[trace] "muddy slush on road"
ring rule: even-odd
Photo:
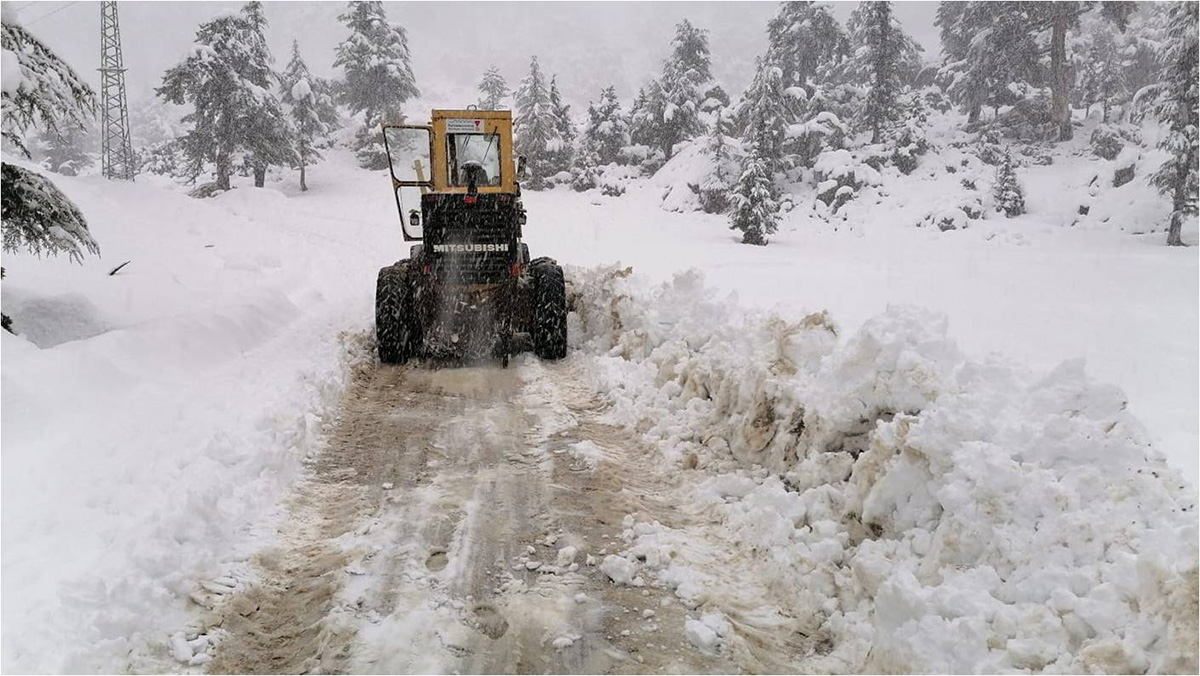
[[[256,556],[259,581],[229,598],[218,610],[223,637],[207,670],[211,673],[467,672],[472,673],[683,673],[740,671],[727,657],[696,652],[683,633],[685,609],[670,591],[640,577],[618,586],[600,565],[605,555],[619,550],[623,517],[632,513],[676,525],[682,517],[659,499],[673,480],[659,472],[630,433],[599,421],[605,406],[581,381],[578,360],[544,364],[531,357],[514,360],[513,368],[470,366],[437,369],[379,364],[360,370],[329,433],[326,447],[309,465],[310,474],[288,503],[279,545]]]

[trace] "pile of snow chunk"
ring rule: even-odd
[[[571,334],[575,347],[600,355],[592,374],[596,390],[611,393],[611,420],[638,431],[662,450],[662,462],[712,475],[680,500],[684,510],[708,514],[719,536],[748,553],[782,610],[832,639],[823,668],[878,671],[970,672],[1007,670],[1140,672],[1197,670],[1197,525],[1194,492],[1151,446],[1119,389],[1088,380],[1081,361],[1067,361],[1047,374],[1035,374],[995,357],[969,361],[948,338],[946,319],[915,308],[894,307],[846,337],[824,312],[797,321],[741,310],[733,299],[717,299],[693,270],[658,288],[645,288],[628,269],[571,270]],[[671,588],[692,607],[720,604],[702,555],[690,558],[685,538],[653,522],[626,524],[627,560],[642,561],[640,575]]]

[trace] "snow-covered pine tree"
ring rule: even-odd
[[[295,158],[300,174],[300,191],[307,191],[306,178],[306,167],[322,158],[317,148],[320,140],[329,133],[330,129],[320,113],[321,102],[316,91],[311,83],[312,77],[307,66],[299,52],[298,42],[293,40],[291,58],[282,76],[282,100],[288,110],[294,136]]]
[[[786,127],[797,119],[797,111],[793,99],[784,89],[782,68],[760,56],[756,61],[755,77],[744,96],[738,116],[745,120],[744,139],[755,139],[760,155],[769,159],[775,164],[783,159]]]
[[[899,96],[919,65],[920,47],[904,33],[892,11],[891,1],[864,1],[856,8],[849,22],[851,43],[855,50],[849,65],[849,74],[852,80],[866,87],[867,91],[860,117],[864,127],[871,130],[873,143],[881,142],[886,129],[896,119],[899,108],[897,104]]]
[[[1143,3],[1129,18],[1127,29],[1122,36],[1122,53],[1125,58],[1122,73],[1132,101],[1146,102],[1139,94],[1148,93],[1158,86],[1162,70],[1161,55],[1162,47],[1168,43],[1169,10],[1173,3],[1160,2],[1156,3]],[[1131,109],[1138,118],[1143,111]]]
[[[1172,205],[1167,244],[1171,246],[1182,246],[1181,229],[1186,218],[1195,219],[1198,209],[1198,138],[1200,101],[1197,35],[1198,27],[1198,5],[1191,2],[1178,2],[1171,5],[1168,32],[1169,43],[1163,53],[1163,61],[1166,67],[1164,78],[1155,110],[1157,116],[1168,128],[1158,146],[1168,153],[1168,158],[1154,175],[1153,182],[1160,192],[1171,196]]]
[[[665,100],[657,136],[658,146],[668,160],[673,154],[674,146],[679,142],[693,138],[704,132],[704,125],[700,118],[701,109],[712,81],[707,31],[695,27],[686,19],[677,24],[670,57],[664,62],[661,84]]]
[[[1080,78],[1081,102],[1089,111],[1093,105],[1100,103],[1103,123],[1109,121],[1111,106],[1125,99],[1127,93],[1124,73],[1126,64],[1117,42],[1115,31],[1106,21],[1095,26],[1086,36],[1089,42],[1084,57],[1077,67]]]
[[[1039,27],[1048,26],[1050,31],[1049,66],[1049,83],[1051,90],[1051,103],[1050,116],[1057,133],[1057,140],[1064,141],[1073,137],[1070,106],[1071,90],[1075,80],[1070,63],[1068,33],[1077,28],[1082,14],[1095,8],[1098,4],[1102,15],[1123,30],[1129,16],[1135,10],[1135,3],[1129,2],[1106,1],[1098,3],[1094,0],[1068,2],[1029,3],[1031,15]]]
[[[715,112],[707,146],[707,150],[712,169],[701,183],[699,196],[702,210],[707,213],[721,213],[728,209],[732,178],[726,168],[730,161],[731,156],[728,138],[732,133],[732,125],[728,109],[721,108]]]
[[[585,143],[584,147],[577,152],[571,168],[572,178],[571,186],[576,192],[581,192],[598,187],[599,181],[598,154]]]
[[[993,193],[996,211],[1003,212],[1009,218],[1025,213],[1025,205],[1023,192],[1017,179],[1010,152],[1006,147],[1002,161],[997,169],[996,180]]]
[[[1026,84],[1039,82],[1042,76],[1041,56],[1043,49],[1036,38],[1039,25],[1031,2],[942,2],[936,21],[940,28],[944,61],[939,73],[939,81],[951,100],[965,108],[969,123],[977,123],[984,105],[997,106],[1016,103],[1013,90]]]
[[[3,112],[3,139],[28,158],[23,136],[31,125],[53,135],[73,128],[82,128],[94,112],[94,93],[66,63],[19,24],[7,10],[0,25],[0,46],[4,51],[4,76],[0,94],[0,108]],[[52,182],[35,172],[20,166],[2,163],[0,167],[0,228],[3,251],[11,253],[26,249],[38,256],[65,253],[73,260],[80,261],[84,252],[98,254],[98,247],[88,230],[83,214]],[[11,331],[11,321],[4,315],[0,322]]]
[[[599,102],[595,104],[588,103],[588,120],[584,133],[584,146],[595,152],[597,165],[604,166],[619,160],[622,148],[629,143],[629,126],[621,111],[621,107],[613,86],[609,86],[602,90]]]
[[[774,160],[763,152],[769,125],[763,121],[755,121],[754,127],[758,132],[752,140],[736,187],[732,197],[732,210],[730,218],[730,228],[743,232],[743,244],[767,245],[769,235],[777,231],[779,218],[774,181]]]
[[[74,261],[81,263],[83,252],[99,253],[98,246],[88,230],[86,222],[81,212],[52,182],[37,173],[16,165],[2,163],[3,192],[2,197],[3,251],[15,252],[25,249],[38,256],[66,254]]]
[[[576,132],[573,123],[570,118],[570,106],[563,103],[557,84],[556,75],[551,78],[549,93],[549,99],[554,122],[555,139],[547,148],[554,173],[569,170],[572,164]]]
[[[811,91],[813,85],[829,78],[832,72],[850,53],[849,42],[844,30],[824,3],[808,1],[780,2],[778,13],[768,23],[768,42],[767,60],[780,68],[784,88],[802,86]]]
[[[11,144],[19,153],[29,156],[24,144],[24,133],[31,126],[37,127],[45,134],[58,134],[70,128],[84,129],[95,113],[95,96],[90,87],[61,59],[9,15],[0,26],[0,44],[6,54],[0,108],[0,130],[5,141]]]
[[[69,125],[59,133],[40,134],[37,151],[41,156],[41,165],[51,171],[68,176],[76,176],[81,171],[93,165],[91,128],[81,130]]]
[[[180,139],[168,139],[139,147],[136,152],[139,173],[152,173],[158,175],[165,175],[177,178],[187,178],[185,170],[189,164],[186,155],[183,151]]]
[[[398,24],[388,22],[382,2],[352,0],[339,18],[352,33],[337,46],[334,66],[342,68],[341,99],[352,114],[364,113],[364,124],[356,134],[355,149],[361,165],[366,168],[379,169],[387,166],[387,159],[378,128],[381,122],[403,123],[402,105],[407,101],[420,95],[411,67],[406,31]]]
[[[191,127],[180,140],[180,146],[187,159],[186,173],[192,181],[205,172],[206,164],[211,162],[215,168],[215,189],[228,191],[235,160],[241,154],[254,169],[258,185],[267,164],[286,162],[293,154],[281,105],[271,91],[278,80],[270,68],[269,56],[259,30],[255,28],[257,10],[249,4],[240,13],[221,15],[201,25],[196,34],[196,45],[184,60],[166,72],[156,93],[166,101],[177,105],[190,104],[193,110],[181,119]]]
[[[525,156],[529,172],[528,187],[535,190],[545,188],[545,181],[556,172],[550,151],[558,142],[555,114],[546,82],[536,56],[531,61],[529,73],[521,82],[515,94],[516,114],[514,121],[514,146],[517,154]]]
[[[484,74],[478,86],[480,97],[477,107],[482,110],[503,110],[503,101],[508,96],[509,92],[505,78],[501,74],[496,66],[491,66]]]
[[[661,83],[657,80],[652,80],[640,90],[630,111],[630,125],[631,143],[656,148],[660,147],[660,142],[663,114],[666,107],[666,100]]]
[[[244,5],[241,11],[246,30],[244,39],[247,44],[247,60],[241,65],[247,81],[256,84],[266,81],[265,91],[252,90],[250,109],[243,121],[246,144],[245,166],[253,173],[255,187],[264,187],[267,167],[295,165],[296,153],[293,143],[293,132],[279,99],[274,92],[280,76],[271,68],[274,60],[265,39],[266,19],[261,1],[253,0]]]

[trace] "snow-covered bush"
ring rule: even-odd
[[[1116,127],[1106,124],[1097,126],[1093,131],[1090,137],[1089,142],[1092,153],[1096,156],[1106,160],[1114,160],[1125,145],[1125,141]]]
[[[841,149],[820,153],[813,167],[813,174],[817,184],[817,198],[835,212],[844,204],[854,198],[859,188],[865,185],[880,185],[882,178],[879,171],[867,161],[882,163],[880,157],[869,151],[852,151]]]
[[[704,210],[708,213],[719,213],[724,211],[727,205],[723,203],[740,173],[741,149],[736,139],[722,135],[719,142],[715,136],[700,137],[682,145],[672,158],[652,175],[651,184],[662,188],[662,208],[668,211],[683,212]]]
[[[581,150],[576,156],[571,171],[572,176],[571,187],[577,192],[583,192],[597,187],[599,182],[599,173],[596,153],[588,150]]]
[[[1010,218],[1025,213],[1024,193],[1016,176],[1015,168],[1010,153],[1006,150],[1001,163],[997,170],[995,184],[992,193],[995,209]]]
[[[623,195],[630,184],[643,176],[639,167],[635,165],[624,165],[616,163],[597,168],[599,172],[598,185],[602,195],[616,197]]]
[[[174,139],[168,139],[135,150],[140,173],[149,173],[180,178],[187,176],[186,166],[187,159],[178,141]]]
[[[1040,141],[1053,138],[1050,99],[1040,92],[1038,94],[1018,101],[1007,111],[1002,113],[988,123],[987,128],[996,132],[1009,140]]]
[[[795,157],[796,163],[800,166],[811,167],[818,156],[824,151],[843,148],[851,132],[849,127],[832,111],[821,111],[806,121],[790,125],[785,130],[787,148]]]

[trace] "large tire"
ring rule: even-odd
[[[376,337],[380,362],[387,364],[403,364],[414,355],[413,315],[408,283],[410,262],[406,260],[381,269],[377,278],[376,303]]]
[[[564,358],[567,352],[567,308],[564,279],[561,267],[549,259],[537,259],[530,266],[532,276],[534,306],[533,311],[532,340],[535,354],[542,359],[553,360]]]

